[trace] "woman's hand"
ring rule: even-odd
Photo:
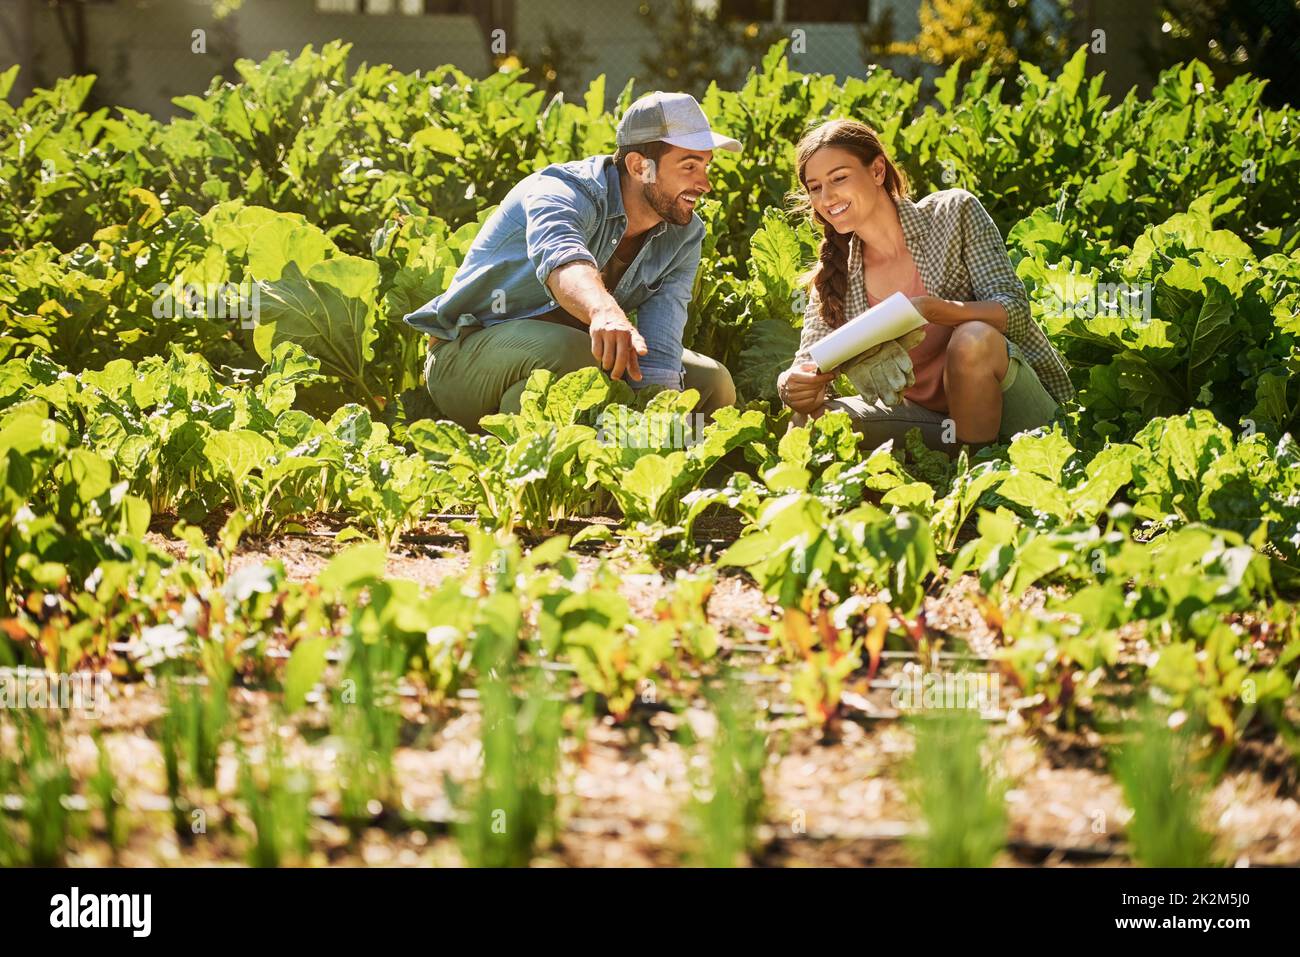
[[[826,400],[826,387],[836,377],[836,373],[819,373],[814,363],[804,363],[783,372],[778,379],[778,393],[783,402],[797,413],[810,414],[821,408]]]

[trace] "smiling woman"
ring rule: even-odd
[[[927,444],[955,455],[961,444],[982,445],[1047,423],[1072,392],[1064,362],[1029,315],[1027,296],[1009,261],[1000,234],[976,197],[961,189],[938,191],[914,203],[907,195],[907,180],[887,156],[874,129],[854,120],[833,120],[805,134],[797,149],[803,205],[823,233],[817,266],[807,275],[813,285],[796,360],[779,379],[779,393],[800,422],[834,408],[846,411],[871,444],[902,438],[910,428],[919,427]],[[808,352],[813,343],[898,291],[904,293],[926,321],[923,334],[888,342],[838,369],[819,370]],[[832,399],[827,389],[840,372],[847,374],[860,395]]]

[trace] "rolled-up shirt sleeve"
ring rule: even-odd
[[[545,183],[524,200],[527,254],[534,267],[538,281],[544,288],[553,269],[574,261],[586,261],[597,267],[597,261],[588,248],[588,237],[593,231],[595,212],[592,202],[577,188],[559,179],[543,177]]]
[[[808,297],[804,313],[799,347],[792,361],[791,368],[797,368],[805,363],[812,363],[811,346],[831,332],[822,320],[820,300],[815,286],[810,283],[807,291]]]
[[[684,382],[682,365],[683,337],[696,274],[700,263],[703,236],[701,228],[699,240],[685,243],[670,265],[658,290],[637,308],[637,326],[647,344],[647,354],[638,361],[643,379],[639,382],[627,380],[635,388],[653,384],[682,390]]]
[[[996,301],[1003,305],[1007,313],[1007,338],[1016,343],[1023,343],[1029,335],[1029,329],[1032,322],[1027,292],[1010,261],[1004,241],[992,218],[973,194],[967,194],[966,201],[962,206],[962,225],[964,237],[964,250],[974,295],[978,301]]]

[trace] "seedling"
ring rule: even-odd
[[[477,685],[482,709],[482,770],[478,781],[468,789],[447,782],[453,799],[465,815],[455,832],[464,860],[476,867],[525,867],[537,851],[549,845],[555,835],[556,781],[559,766],[562,705],[549,690],[543,673],[537,671],[528,678],[525,691],[517,694],[505,680],[486,675]]]
[[[1213,837],[1198,823],[1204,795],[1200,779],[1202,771],[1194,754],[1195,723],[1187,722],[1173,728],[1182,715],[1167,716],[1147,702],[1126,730],[1124,743],[1111,754],[1111,767],[1124,792],[1125,799],[1134,814],[1126,828],[1135,861],[1147,867],[1205,867],[1213,864]]]
[[[914,719],[915,751],[906,772],[910,793],[923,823],[923,832],[912,842],[918,865],[929,867],[990,867],[1006,843],[1007,822],[1004,801],[1005,785],[996,779],[986,762],[987,739],[984,724],[975,709],[951,708],[928,712]]]
[[[721,689],[709,693],[717,725],[709,749],[708,775],[696,775],[690,809],[696,839],[689,860],[698,865],[708,867],[735,867],[755,850],[755,834],[764,812],[765,798],[762,774],[766,761],[766,735],[758,729],[759,715],[741,683],[728,676]]]
[[[115,856],[124,844],[123,821],[119,813],[122,805],[122,794],[119,788],[119,782],[113,770],[109,754],[102,735],[96,732],[94,736],[98,755],[97,771],[89,780],[90,787],[95,796],[103,816],[105,837]]]
[[[273,730],[266,745],[264,761],[255,764],[240,750],[240,792],[254,829],[253,841],[246,852],[250,866],[272,868],[305,862],[309,853],[310,801],[315,789],[310,772],[287,763],[279,735]]]
[[[36,867],[49,867],[61,865],[66,855],[73,823],[65,801],[73,794],[72,775],[67,765],[60,724],[47,727],[45,715],[35,710],[22,712],[18,721],[19,735],[19,758],[16,784],[23,798],[21,816],[26,828],[26,854],[19,850],[19,856],[23,863]]]

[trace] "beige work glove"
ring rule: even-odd
[[[919,328],[897,339],[886,342],[868,351],[841,370],[868,404],[874,404],[878,398],[891,408],[901,402],[903,392],[915,384],[915,374],[908,351],[920,344],[925,335],[924,328]]]

